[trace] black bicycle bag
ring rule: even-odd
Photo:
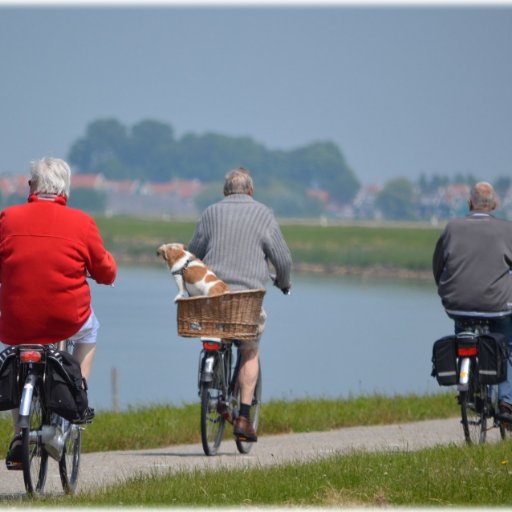
[[[68,420],[72,422],[81,420],[88,406],[87,385],[86,381],[82,375],[79,363],[72,355],[67,352],[50,349],[47,358],[47,373],[45,383],[45,387],[46,403],[49,409]]]
[[[506,336],[500,333],[491,333],[479,335],[478,346],[478,369],[479,379],[482,384],[495,385],[507,380],[507,363],[509,355]]]
[[[454,334],[449,336],[446,336],[434,342],[432,356],[432,371],[431,375],[436,378],[439,385],[444,386],[449,386],[457,384],[458,380],[457,357],[457,338]]]
[[[20,398],[20,392],[17,373],[17,359],[15,347],[8,347],[0,353],[0,411],[15,409],[19,406]]]

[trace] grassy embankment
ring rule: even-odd
[[[281,228],[292,254],[296,271],[355,273],[367,272],[397,275],[405,277],[423,275],[430,277],[431,260],[434,247],[440,233],[440,229],[409,225],[399,227],[395,226],[331,225],[324,227],[312,224],[282,223]],[[114,218],[98,218],[97,221],[108,248],[113,251],[120,263],[159,264],[155,255],[156,249],[161,243],[174,242],[188,243],[195,227],[195,222],[173,222],[160,220],[135,219],[123,217]]]
[[[259,506],[343,508],[352,507],[433,507],[469,507],[510,506],[512,502],[511,459],[512,440],[501,444],[466,447],[452,446],[427,449],[415,452],[357,453],[345,456],[340,455],[308,463],[299,463],[268,468],[254,468],[242,470],[221,470],[213,472],[198,469],[173,475],[147,477],[139,476],[122,485],[99,491],[68,498],[48,498],[36,501],[33,505],[53,505],[64,507],[97,506],[116,507],[136,506],[153,507],[255,507]]]

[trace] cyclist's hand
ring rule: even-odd
[[[290,295],[291,283],[288,287],[282,288],[280,288],[277,283],[277,276],[273,274],[270,274],[270,277],[272,281],[274,286],[279,287],[283,294],[288,295]]]

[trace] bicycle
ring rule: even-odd
[[[201,437],[204,453],[210,456],[216,454],[222,441],[226,422],[233,423],[239,414],[240,400],[240,388],[238,382],[238,375],[241,362],[240,343],[244,342],[211,338],[202,338],[203,349],[200,354],[199,363],[198,386],[201,403]],[[250,421],[256,433],[260,419],[262,384],[261,362],[258,377],[251,405]],[[249,453],[253,443],[236,436],[235,440],[238,451],[243,454]],[[233,344],[237,347],[236,358],[233,358]]]
[[[200,338],[203,346],[199,356],[198,373],[198,392],[201,403],[201,419],[200,424],[202,445],[204,453],[209,456],[216,455],[223,439],[226,421],[232,423],[239,414],[240,400],[240,388],[238,384],[238,375],[241,361],[240,344],[255,337],[258,331],[263,297],[265,293],[264,289],[237,291],[211,297],[199,296],[177,299],[177,317],[178,335],[185,337]],[[261,364],[250,412],[250,422],[256,432],[259,424],[261,409],[262,378]],[[236,445],[239,452],[245,454],[249,453],[253,443],[236,436]],[[237,349],[235,358],[233,352],[233,344]]]
[[[83,426],[73,423],[50,411],[46,404],[46,400],[44,383],[47,373],[47,362],[51,349],[64,350],[70,350],[70,342],[65,341],[54,345],[20,345],[16,347],[19,381],[22,386],[21,397],[19,409],[19,426],[21,430],[22,450],[22,466],[24,482],[28,495],[41,494],[44,489],[47,474],[49,457],[55,459],[58,463],[61,482],[65,493],[70,494],[75,493],[79,472],[82,434]]]
[[[512,424],[501,419],[498,404],[498,384],[487,376],[501,372],[489,371],[483,368],[483,347],[481,343],[481,335],[485,336],[490,334],[488,322],[480,318],[468,319],[462,323],[462,331],[453,336],[443,338],[447,343],[448,352],[450,360],[443,371],[437,371],[438,380],[441,385],[447,385],[456,384],[458,392],[457,399],[460,407],[461,419],[465,441],[469,444],[485,443],[488,431],[493,428],[498,428],[502,440],[512,436]],[[453,338],[454,342],[454,352],[453,357],[448,344]],[[439,380],[445,377],[449,379],[443,382]]]

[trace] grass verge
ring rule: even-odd
[[[340,267],[358,269],[377,267],[385,269],[407,269],[415,271],[430,272],[432,254],[441,229],[416,226],[396,226],[334,225],[324,226],[282,222],[281,228],[291,252],[296,267],[312,270],[329,271]],[[97,217],[97,223],[107,246],[121,263],[161,264],[155,256],[156,250],[160,244],[170,242],[188,243],[195,229],[195,221],[173,221],[124,217]]]
[[[324,399],[311,399],[292,401],[275,400],[263,404],[259,435],[330,430],[349,426],[400,423],[427,419],[452,417],[459,414],[454,393],[441,393],[432,395],[422,396],[413,395],[390,397],[375,395],[351,398],[342,400]],[[171,445],[200,442],[199,422],[200,408],[198,403],[181,406],[159,405],[131,409],[118,413],[102,411],[98,412],[93,424],[87,427],[83,437],[83,453],[114,450],[131,450],[162,447]],[[0,422],[0,434],[3,441],[5,454],[12,435],[12,423],[8,414],[4,414]],[[230,432],[226,428],[226,436],[231,436]]]
[[[101,491],[68,498],[45,498],[36,501],[38,505],[124,507],[128,506],[161,507],[243,507],[266,506],[291,507],[329,507],[436,506],[446,507],[459,506],[504,506],[512,504],[512,487],[510,483],[512,475],[511,440],[496,445],[437,447],[414,452],[372,453],[357,452],[346,456],[336,456],[311,462],[267,468],[254,468],[243,470],[196,471],[160,476],[138,476],[123,484]]]

